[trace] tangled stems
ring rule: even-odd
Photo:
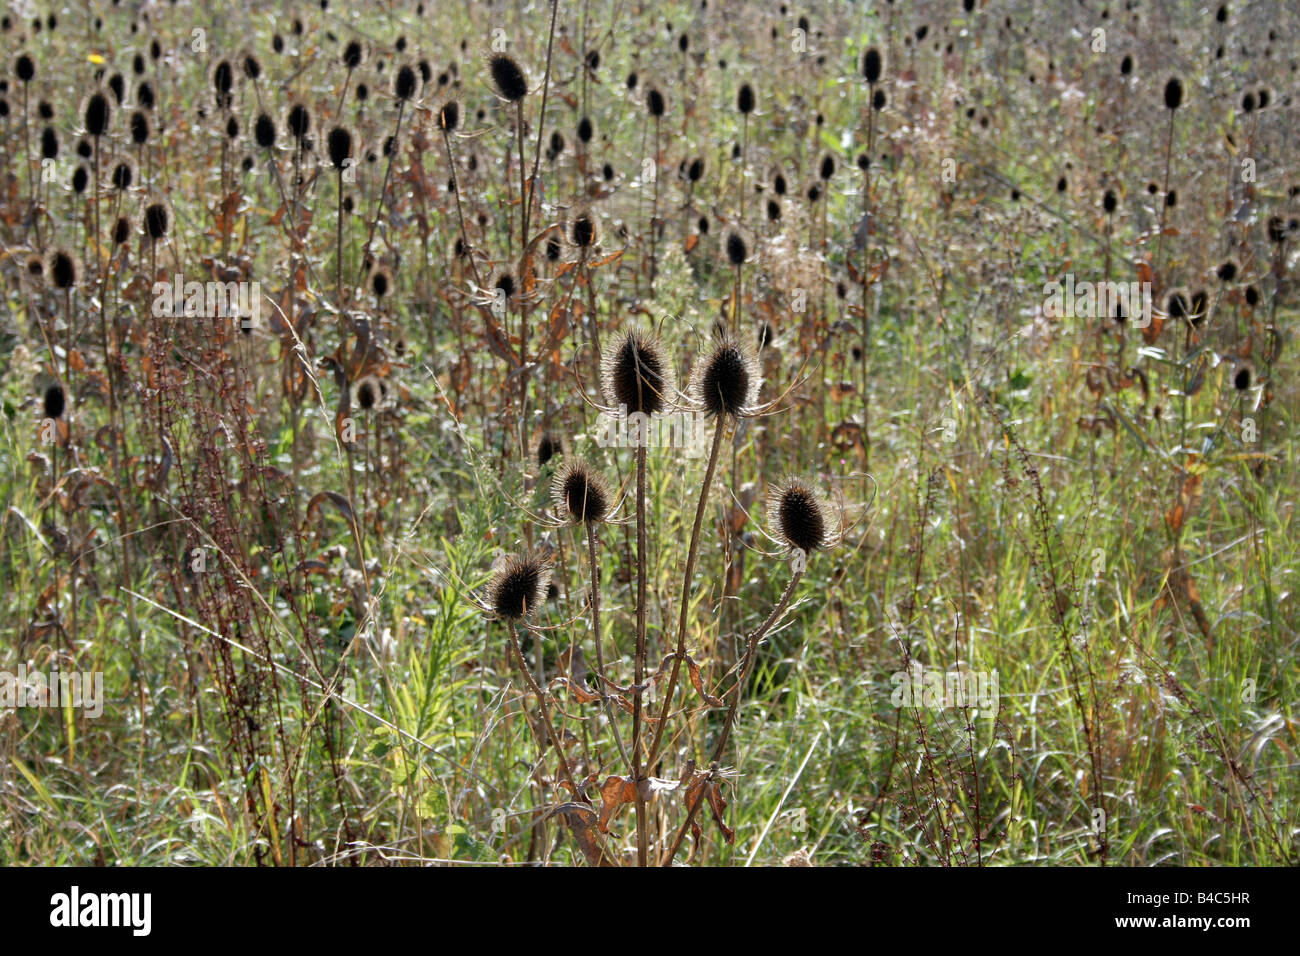
[[[748,636],[740,673],[732,687],[726,693],[731,696],[722,731],[712,755],[710,773],[716,772],[729,740],[740,697],[740,691],[747,683],[753,667],[757,646],[766,634],[783,615],[804,572],[801,563],[796,568],[778,603],[765,621]],[[661,864],[664,868],[670,866],[705,797],[701,793],[693,802],[689,801],[688,813]]]
[[[521,649],[513,621],[507,621],[511,643],[519,669],[530,689],[537,698],[542,719],[549,739],[557,754],[562,777],[576,798],[579,793],[561,744],[552,724],[549,709],[542,691],[528,668]],[[534,634],[534,645],[540,649],[540,643]]]
[[[613,711],[605,681],[605,668],[603,654],[600,612],[599,567],[597,560],[597,525],[593,522],[586,522],[587,550],[591,573],[590,603],[600,690],[602,704],[614,734],[616,744],[626,764],[631,770],[632,762],[623,743]]]
[[[679,602],[680,606],[678,633],[673,661],[661,711],[646,765],[653,767],[661,745],[663,734],[685,651],[689,603],[688,598],[691,579],[693,575],[698,554],[699,539],[710,488],[716,469],[726,416],[720,414],[717,419],[709,456],[699,498],[690,540]]]

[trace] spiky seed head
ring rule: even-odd
[[[254,137],[257,144],[260,148],[269,149],[274,146],[277,132],[273,119],[267,113],[262,113],[257,118],[254,125]]]
[[[555,456],[562,453],[562,446],[559,438],[547,431],[541,437],[538,443],[536,454],[538,466],[544,466]]]
[[[142,110],[137,110],[132,113],[129,125],[132,142],[136,145],[143,145],[150,139],[151,129],[147,114]]]
[[[78,268],[76,259],[72,253],[64,249],[56,249],[51,253],[46,270],[54,287],[61,291],[71,289],[77,281]]]
[[[1238,274],[1239,268],[1236,260],[1228,259],[1221,263],[1216,270],[1216,275],[1220,281],[1227,283],[1234,281]]]
[[[305,141],[311,126],[311,119],[310,114],[306,107],[301,104],[295,104],[290,110],[287,116],[287,127],[292,135],[301,142]]]
[[[114,245],[120,245],[126,242],[130,235],[130,220],[125,216],[120,216],[116,221],[111,231],[112,240]]]
[[[330,132],[327,139],[328,155],[334,167],[341,170],[352,154],[352,137],[349,131],[342,127],[334,127]]]
[[[504,53],[496,53],[489,60],[489,71],[497,94],[503,99],[510,102],[519,102],[528,92],[527,81],[522,69],[516,60]]]
[[[746,115],[754,111],[756,103],[756,98],[752,87],[747,83],[740,87],[737,98],[737,108],[739,112]]]
[[[398,69],[394,83],[394,91],[399,100],[405,101],[411,99],[415,92],[417,83],[415,70],[409,65],[404,65]]]
[[[43,397],[43,409],[45,418],[58,419],[62,417],[66,409],[66,396],[62,385],[55,383],[46,388]]]
[[[782,482],[774,491],[769,502],[769,521],[778,536],[787,547],[808,555],[828,544],[831,536],[831,523],[828,506],[812,485],[797,477],[791,477]]]
[[[833,176],[835,169],[835,165],[834,158],[828,154],[823,157],[820,167],[820,178],[823,180],[829,180]]]
[[[700,180],[703,174],[704,168],[704,160],[697,157],[690,162],[687,172],[687,177],[689,181],[696,182]]]
[[[665,99],[662,93],[657,89],[651,89],[647,94],[647,107],[648,111],[652,117],[661,117],[665,114],[666,104]]]
[[[93,137],[98,138],[106,133],[111,119],[112,111],[112,106],[108,96],[98,90],[89,95],[86,100],[83,112],[84,122],[87,132]]]
[[[883,89],[877,89],[873,95],[872,102],[872,106],[875,111],[879,112],[883,110],[887,104],[887,95]]]
[[[156,242],[164,238],[168,233],[171,223],[171,212],[165,202],[158,200],[145,205],[142,216],[142,223],[145,234],[152,241]]]
[[[708,417],[729,417],[734,420],[744,415],[756,399],[760,378],[756,359],[748,348],[733,340],[723,339],[697,366],[692,383],[693,396],[704,408]]]
[[[1132,73],[1133,65],[1133,59],[1131,55],[1125,55],[1122,60],[1120,66],[1121,75],[1127,76]]]
[[[460,111],[458,102],[454,100],[450,100],[443,105],[439,113],[439,123],[440,129],[448,133],[454,132],[458,125],[459,121]]]
[[[593,136],[594,130],[592,122],[589,117],[585,116],[580,119],[577,128],[577,135],[580,141],[584,143],[590,142]]]
[[[34,78],[36,70],[34,60],[29,54],[23,53],[16,58],[15,65],[15,74],[19,81],[25,84],[30,83]]]
[[[748,247],[742,234],[737,231],[730,231],[726,237],[724,247],[729,262],[734,266],[741,266],[748,257]]]
[[[1248,364],[1243,364],[1235,371],[1233,379],[1234,387],[1239,391],[1245,391],[1250,389],[1253,380],[1252,367]]]
[[[571,236],[573,243],[580,248],[588,248],[594,244],[595,236],[595,223],[589,214],[584,213],[578,216],[572,223]]]
[[[1166,82],[1164,93],[1164,101],[1167,109],[1174,111],[1178,109],[1181,105],[1183,96],[1183,87],[1180,79],[1176,77],[1172,77]]]
[[[652,415],[665,409],[671,387],[670,371],[665,353],[657,340],[635,329],[626,333],[616,347],[606,352],[602,360],[602,380],[607,399],[614,404],[626,407],[627,414],[638,413]]]
[[[487,588],[488,605],[497,617],[509,621],[519,621],[534,614],[545,598],[551,575],[550,562],[540,550],[534,550],[510,556],[504,560],[495,572]]]
[[[1106,190],[1103,196],[1103,209],[1108,214],[1113,214],[1117,207],[1117,195],[1111,190]]]
[[[612,495],[608,484],[601,474],[584,461],[574,461],[565,463],[556,473],[552,486],[552,494],[557,508],[563,517],[574,523],[598,523],[605,520],[612,508]]]
[[[873,85],[879,81],[882,70],[882,58],[879,50],[875,47],[870,47],[865,51],[862,62],[862,69],[863,75],[867,82]]]
[[[359,41],[354,40],[347,43],[344,48],[342,56],[342,62],[345,67],[350,70],[354,70],[361,64],[363,56],[363,47]]]

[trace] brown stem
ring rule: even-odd
[[[715,771],[728,743],[738,706],[741,690],[747,682],[753,667],[756,649],[760,641],[784,613],[803,574],[802,568],[797,568],[776,606],[766,620],[749,635],[740,673],[734,685],[726,692],[731,696],[722,731],[711,758],[711,772]],[[704,798],[702,794],[690,807],[688,813],[661,865],[670,866]]]

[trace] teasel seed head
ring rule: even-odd
[[[590,142],[593,137],[594,129],[591,119],[584,115],[580,120],[577,126],[576,133],[579,140],[584,143]]]
[[[740,266],[748,259],[749,251],[745,238],[740,231],[734,229],[729,231],[724,241],[724,248],[728,261],[734,266]]]
[[[828,545],[832,536],[832,521],[828,505],[812,485],[798,477],[790,477],[781,482],[769,497],[769,521],[777,536],[788,549],[808,555]]]
[[[755,108],[756,102],[754,91],[750,84],[746,83],[739,88],[737,99],[737,109],[742,114],[747,115],[753,112]]]
[[[66,395],[63,386],[55,382],[46,388],[43,395],[43,405],[44,417],[50,419],[61,419],[66,410]]]
[[[863,75],[868,83],[873,85],[879,81],[882,70],[882,58],[879,50],[875,47],[870,47],[863,53],[862,68]]]
[[[59,248],[51,253],[45,270],[54,288],[63,291],[69,290],[76,284],[79,270],[77,261],[73,253],[65,249]]]
[[[1181,105],[1183,96],[1183,88],[1181,80],[1176,77],[1171,77],[1166,83],[1164,91],[1164,101],[1167,109],[1174,111],[1178,109]]]
[[[1238,367],[1233,376],[1233,381],[1234,387],[1237,391],[1242,392],[1249,390],[1252,386],[1253,382],[1253,370],[1249,363],[1244,363]]]
[[[538,442],[536,453],[537,463],[539,467],[545,466],[550,460],[558,454],[562,454],[562,444],[559,438],[549,432],[544,432]]]
[[[504,53],[496,53],[489,60],[489,71],[497,94],[503,99],[509,102],[517,102],[523,99],[528,93],[527,80],[521,67],[515,59]]]
[[[215,95],[216,103],[219,109],[228,109],[232,102],[232,92],[234,81],[234,71],[229,61],[222,58],[215,66],[212,73],[212,83]]]
[[[542,551],[534,550],[507,557],[495,572],[487,587],[487,603],[496,617],[509,621],[520,621],[534,614],[545,598],[551,575],[551,564]]]
[[[93,137],[97,138],[103,136],[107,131],[112,115],[112,105],[107,95],[101,90],[96,90],[87,97],[83,109],[84,124],[88,133]]]
[[[269,150],[274,146],[277,134],[275,122],[267,113],[261,113],[254,122],[254,139],[260,148]]]
[[[448,100],[441,108],[439,112],[439,128],[443,131],[449,134],[455,131],[459,124],[460,110],[458,102],[454,100]]]
[[[746,415],[756,400],[760,379],[757,360],[749,348],[734,340],[725,337],[696,366],[692,380],[692,396],[704,409],[709,418],[723,417],[734,420]]]
[[[352,135],[346,128],[336,126],[329,132],[327,140],[328,154],[331,162],[335,168],[341,170],[352,154]]]
[[[168,205],[165,200],[159,198],[145,204],[142,211],[142,228],[147,238],[152,242],[157,242],[165,238],[171,226],[172,214]]]
[[[1215,273],[1217,277],[1221,282],[1228,283],[1232,282],[1237,278],[1239,271],[1239,267],[1236,261],[1232,259],[1227,259],[1218,266]]]
[[[286,124],[288,130],[301,144],[305,143],[311,127],[311,116],[306,107],[301,104],[296,104],[290,108],[287,115]]]
[[[657,89],[652,88],[648,91],[646,101],[649,114],[653,117],[661,117],[665,114],[666,104],[665,99],[662,93]]]
[[[142,110],[135,110],[131,116],[129,125],[132,142],[137,146],[147,143],[151,134],[151,129],[147,113]]]
[[[571,228],[571,241],[580,248],[587,249],[594,245],[596,236],[596,228],[594,220],[588,212],[582,212],[573,220]]]
[[[398,99],[404,101],[410,100],[414,96],[417,82],[415,70],[409,65],[404,65],[399,68],[394,81],[394,92]]]
[[[565,519],[573,523],[600,523],[608,517],[613,504],[613,498],[608,484],[603,476],[585,461],[566,462],[557,472],[552,483],[552,494],[557,508]]]
[[[652,415],[667,408],[671,383],[671,373],[665,353],[657,340],[639,331],[633,330],[627,332],[615,347],[606,351],[602,358],[602,379],[606,397],[612,404],[624,406],[628,414],[637,413]]]

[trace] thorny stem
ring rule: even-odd
[[[636,447],[636,480],[637,572],[636,637],[633,696],[634,700],[632,754],[632,769],[636,798],[635,804],[636,814],[638,866],[647,866],[648,846],[646,807],[640,784],[642,778],[641,743],[644,675],[646,652],[646,599],[647,555],[645,512],[646,484],[646,447],[643,442]]]

